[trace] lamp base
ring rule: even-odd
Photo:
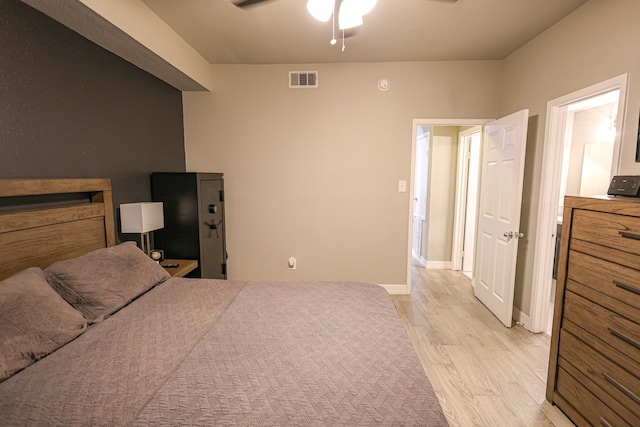
[[[151,233],[147,232],[145,233],[141,233],[141,241],[140,239],[141,250],[147,254],[149,257],[151,248],[150,243],[150,234]]]

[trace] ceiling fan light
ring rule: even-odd
[[[355,7],[356,7],[358,11],[358,12],[361,16],[366,14],[370,12],[375,6],[377,2],[377,0],[351,0],[351,2],[355,2],[354,8]]]
[[[308,0],[307,4],[307,8],[310,14],[316,19],[322,22],[327,22],[330,18],[334,10],[335,6],[335,0]]]
[[[342,30],[352,28],[359,26],[363,24],[362,15],[360,14],[356,4],[351,0],[343,0],[340,6],[338,19],[339,21],[339,29]]]

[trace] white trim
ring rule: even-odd
[[[426,268],[427,264],[427,260],[423,257],[417,257],[414,255],[412,255],[414,260],[424,268]]]
[[[411,159],[410,166],[410,175],[408,192],[411,197],[408,197],[409,205],[407,232],[407,251],[406,255],[407,265],[407,284],[408,294],[411,290],[412,249],[412,245],[413,227],[412,228],[414,203],[413,196],[415,175],[415,157],[417,133],[417,126],[423,125],[428,126],[482,126],[494,119],[424,119],[414,118],[412,121]]]
[[[463,213],[466,207],[466,196],[468,169],[465,165],[467,162],[469,144],[463,135],[459,133],[458,140],[458,153],[457,160],[456,183],[454,218],[454,224],[452,240],[452,269],[458,271],[462,269],[462,255],[464,232],[464,217]]]
[[[452,262],[450,261],[427,261],[426,264],[426,268],[429,269],[450,270],[452,269]]]
[[[526,326],[530,324],[530,317],[525,314],[521,312],[518,308],[514,306],[512,318],[517,323],[523,325],[525,328],[530,329]]]
[[[454,226],[452,242],[452,270],[458,271],[462,269],[462,252],[464,244],[464,239],[465,223],[468,187],[468,162],[471,136],[482,131],[482,126],[473,126],[475,127],[459,133],[458,144],[458,153],[456,183],[455,211],[454,216]]]
[[[627,73],[550,101],[547,104],[547,111],[543,149],[543,159],[538,214],[538,228],[536,233],[530,313],[531,323],[526,324],[527,329],[534,333],[543,332],[547,329],[548,315],[552,285],[552,270],[555,251],[555,236],[557,224],[557,212],[560,189],[564,135],[567,105],[596,95],[614,90],[620,89],[618,112],[616,120],[616,138],[614,144],[614,153],[612,165],[612,175],[618,174],[620,164],[620,143],[625,116],[628,78]]]
[[[410,294],[410,287],[406,285],[402,284],[379,284],[379,286],[381,286],[386,289],[389,294],[394,295],[406,295]]]

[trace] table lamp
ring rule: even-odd
[[[163,206],[163,202],[140,202],[138,203],[129,203],[120,205],[120,209],[121,229],[122,233],[140,233],[141,237],[141,247],[142,251],[150,255],[150,241],[149,232],[164,228]]]

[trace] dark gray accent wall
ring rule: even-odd
[[[149,175],[153,171],[185,171],[182,99],[181,92],[86,39],[43,14],[17,0],[0,0],[0,178],[41,178],[104,177],[112,179],[115,208],[121,203],[151,200]]]

